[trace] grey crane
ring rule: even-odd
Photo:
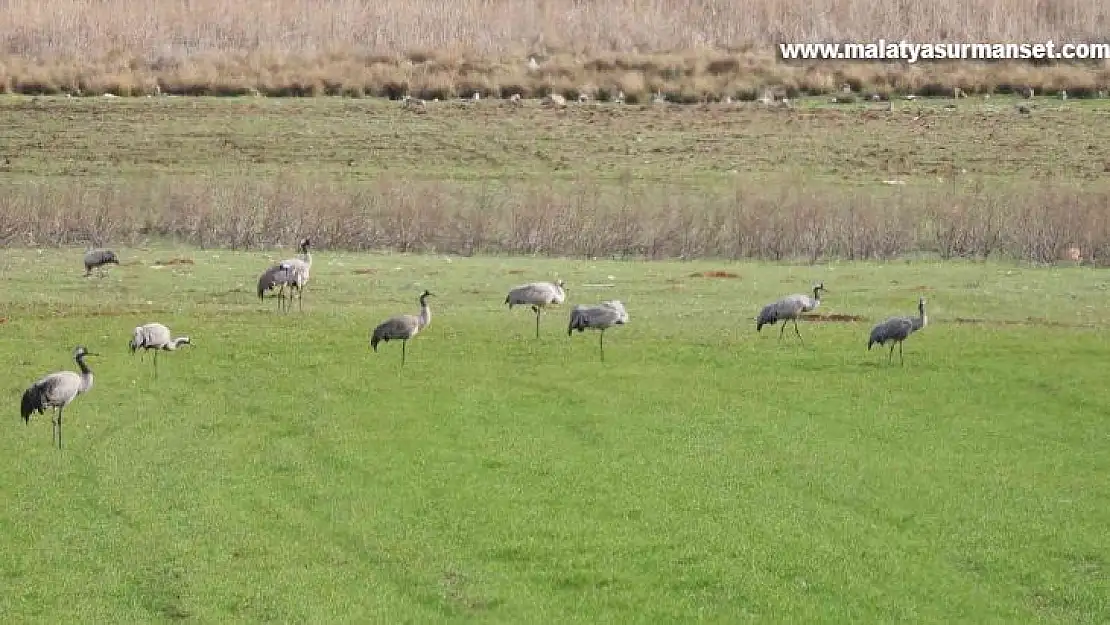
[[[159,351],[174,351],[183,345],[191,345],[192,341],[189,336],[173,337],[168,327],[160,323],[152,322],[134,328],[128,347],[133,355],[139,350],[154,350],[153,363],[155,377],[157,377],[157,360]]]
[[[301,310],[303,310],[303,290],[310,278],[312,259],[309,249],[311,245],[310,238],[304,238],[300,243],[300,250],[304,257],[284,260],[268,268],[260,275],[257,288],[257,293],[260,300],[264,299],[265,293],[277,287],[278,310],[288,310],[292,299],[296,296]],[[288,286],[290,292],[287,301],[284,289]]]
[[[504,302],[511,310],[514,305],[529,305],[536,314],[536,338],[539,338],[540,318],[542,312],[547,306],[562,304],[566,297],[566,291],[565,282],[560,279],[553,282],[538,282],[517,286],[510,290]]]
[[[310,273],[312,262],[312,257],[309,249],[311,245],[310,239],[306,237],[301,240],[299,248],[303,258],[293,258],[282,261],[278,266],[287,272],[289,279],[286,283],[290,288],[290,300],[295,296],[298,302],[299,310],[303,310],[303,290],[310,278]]]
[[[80,374],[70,371],[63,371],[51,373],[34,382],[23,394],[21,405],[21,416],[28,425],[33,412],[44,414],[47,408],[54,408],[52,439],[57,441],[58,448],[62,449],[62,421],[64,408],[79,395],[91,389],[93,384],[93,375],[91,369],[85,364],[85,357],[96,355],[80,345],[74,350],[74,358],[80,370]]]
[[[603,340],[606,329],[615,325],[624,325],[630,320],[623,303],[617,300],[608,300],[594,306],[576,305],[571,311],[569,324],[567,333],[570,337],[575,329],[581,333],[590,328],[599,330],[599,341],[600,359],[604,363],[604,353]]]
[[[371,346],[376,353],[379,342],[387,342],[391,340],[400,340],[402,344],[402,367],[405,362],[407,341],[415,336],[430,324],[431,318],[431,312],[426,299],[435,295],[426,289],[419,297],[420,311],[418,315],[405,314],[392,317],[379,324],[373,331],[370,342]]]
[[[814,311],[820,304],[821,292],[826,290],[822,282],[814,285],[812,297],[804,294],[796,294],[790,295],[764,306],[756,319],[758,333],[764,325],[773,325],[781,321],[782,323],[779,340],[781,341],[786,327],[786,321],[793,320],[795,331],[800,341],[805,344],[798,328],[797,319],[804,313]]]
[[[874,326],[869,336],[868,351],[876,344],[884,347],[887,342],[891,343],[888,358],[888,364],[892,362],[893,348],[898,345],[901,363],[904,367],[904,360],[902,344],[909,336],[925,327],[929,321],[926,312],[926,298],[920,297],[918,304],[919,315],[915,317],[902,316],[892,317]]]
[[[83,261],[85,269],[85,277],[90,277],[93,268],[98,269],[98,274],[102,277],[104,274],[104,266],[110,264],[119,264],[118,257],[113,250],[101,249],[93,249],[88,251],[84,254]]]

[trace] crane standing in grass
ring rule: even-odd
[[[888,358],[888,364],[892,362],[892,356],[895,345],[897,345],[900,353],[900,362],[904,367],[904,360],[902,344],[911,334],[924,328],[928,322],[925,297],[920,297],[918,305],[919,316],[915,318],[906,316],[892,317],[876,325],[871,331],[868,343],[868,351],[875,343],[883,347],[887,341],[891,343]]]
[[[572,309],[567,333],[570,337],[575,330],[582,332],[589,328],[599,330],[599,341],[600,359],[604,363],[604,353],[603,342],[605,330],[615,325],[623,325],[629,322],[629,317],[623,304],[616,300],[609,300],[594,306],[577,305]]]
[[[155,377],[157,378],[157,361],[159,351],[174,351],[182,345],[192,344],[189,336],[173,338],[168,327],[160,323],[152,322],[134,328],[132,338],[128,345],[132,354],[139,350],[154,350],[153,363]]]
[[[105,249],[94,249],[88,251],[84,254],[83,261],[85,269],[85,277],[90,277],[93,268],[97,269],[99,275],[103,278],[104,272],[103,266],[113,264],[119,265],[119,261],[117,256],[113,251]]]
[[[83,346],[77,346],[74,353],[74,358],[80,370],[80,374],[70,371],[63,371],[51,373],[34,382],[23,394],[21,405],[21,415],[27,425],[34,411],[44,415],[46,408],[54,408],[52,440],[56,440],[58,448],[62,449],[62,421],[64,408],[79,395],[91,389],[93,384],[93,375],[91,369],[85,364],[85,356],[94,355]]]
[[[510,290],[504,302],[511,310],[514,305],[529,305],[536,314],[536,338],[539,338],[540,317],[542,312],[547,306],[562,304],[565,300],[566,295],[565,282],[560,279],[553,283],[547,282],[532,283],[519,286]]]
[[[286,283],[290,288],[290,300],[295,296],[298,302],[299,310],[303,310],[303,290],[309,280],[312,260],[309,250],[311,243],[309,238],[304,238],[300,243],[300,251],[304,258],[292,258],[281,262],[278,266],[287,273],[288,279]]]
[[[391,340],[400,340],[402,344],[402,367],[405,363],[407,341],[415,336],[430,324],[431,318],[431,312],[426,299],[434,295],[426,289],[419,298],[420,311],[418,315],[405,314],[392,317],[381,323],[373,330],[370,342],[371,346],[376,353],[379,342],[387,342]]]
[[[804,294],[796,294],[785,297],[763,307],[756,319],[758,333],[764,325],[773,325],[782,321],[779,340],[782,340],[786,325],[786,321],[793,320],[795,331],[800,341],[805,344],[798,328],[797,319],[804,313],[814,311],[820,304],[821,292],[826,290],[822,282],[814,285],[812,298]]]

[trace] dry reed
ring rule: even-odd
[[[972,3],[950,0],[875,3],[871,0],[765,0],[741,3],[718,0],[616,0],[605,3],[558,0],[530,3],[501,0],[410,0],[352,1],[272,0],[239,4],[205,0],[149,0],[140,4],[123,0],[5,0],[0,16],[0,92],[140,95],[157,93],[303,95],[468,96],[475,91],[494,96],[592,93],[604,97],[620,89],[633,99],[661,90],[679,101],[753,96],[765,87],[780,87],[789,93],[827,93],[847,81],[859,89],[898,93],[950,93],[956,85],[969,92],[1007,91],[1029,84],[1039,93],[1067,89],[1070,95],[1094,94],[1110,85],[1110,69],[1106,63],[1055,65],[946,63],[921,64],[831,63],[785,64],[774,57],[778,42],[868,41],[882,37],[891,40],[977,42],[1102,42],[1110,28],[1110,4],[1080,0],[988,0]],[[530,54],[542,63],[538,72],[525,67]]]

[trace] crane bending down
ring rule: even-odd
[[[407,341],[415,336],[430,324],[431,318],[431,312],[427,302],[428,297],[435,295],[426,290],[419,296],[420,310],[419,315],[404,314],[392,317],[381,323],[373,330],[370,342],[371,346],[376,353],[379,342],[387,342],[391,340],[400,340],[402,344],[402,367],[405,363]]]
[[[93,384],[93,375],[91,369],[85,364],[85,356],[96,355],[82,346],[77,346],[74,353],[74,358],[80,370],[80,374],[70,371],[63,371],[51,373],[34,382],[23,394],[21,405],[21,416],[28,425],[33,412],[44,414],[47,408],[54,408],[52,440],[56,440],[58,448],[62,449],[62,421],[64,408],[79,395],[91,389]]]
[[[152,322],[134,328],[132,338],[129,343],[129,347],[132,354],[139,350],[154,350],[153,363],[155,377],[157,377],[157,361],[159,351],[174,351],[182,345],[191,344],[191,339],[187,336],[173,338],[168,327],[160,323]]]
[[[304,237],[300,244],[300,249],[305,258],[288,259],[275,264],[265,270],[259,277],[257,288],[257,294],[260,300],[264,299],[266,292],[277,288],[278,311],[288,310],[292,299],[296,294],[301,311],[303,308],[303,289],[309,280],[312,260],[309,250],[311,243],[310,239]],[[285,287],[289,287],[289,296],[287,301]]]
[[[918,305],[919,314],[916,318],[907,316],[893,317],[878,324],[872,329],[868,343],[868,351],[875,343],[883,347],[887,341],[891,343],[888,358],[888,364],[892,362],[892,356],[895,345],[897,345],[900,353],[900,362],[904,367],[904,358],[902,345],[905,339],[915,332],[920,330],[926,326],[928,322],[925,297],[920,297]]]
[[[804,313],[814,311],[820,304],[821,292],[826,290],[822,282],[814,285],[812,298],[804,294],[794,294],[783,298],[763,307],[756,319],[758,333],[764,325],[773,325],[781,321],[780,335],[779,339],[781,342],[786,326],[786,321],[791,320],[793,321],[795,331],[800,341],[805,344],[798,328],[797,319]]]
[[[597,329],[599,333],[599,341],[600,359],[604,363],[604,351],[603,342],[605,330],[615,325],[623,325],[629,322],[629,317],[622,302],[615,300],[609,300],[594,306],[577,305],[572,309],[567,333],[570,337],[574,331],[584,332],[588,328]]]
[[[510,290],[504,302],[511,310],[514,305],[529,305],[536,314],[536,338],[539,338],[540,318],[542,312],[547,306],[561,304],[565,301],[566,293],[565,282],[561,279],[554,282],[540,282],[521,285]]]
[[[98,273],[102,278],[104,274],[103,266],[110,264],[114,264],[119,265],[119,261],[117,256],[113,251],[105,249],[93,249],[88,251],[84,255],[83,262],[85,269],[85,277],[90,277],[93,268],[98,269]]]

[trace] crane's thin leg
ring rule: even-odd
[[[298,299],[299,311],[303,313],[303,286],[298,289]]]
[[[900,358],[901,365],[904,366],[904,358],[902,344],[901,340],[898,344],[899,348]]]
[[[63,407],[59,407],[56,421],[57,437],[57,444],[59,449],[62,449],[63,446],[62,441],[62,431]]]
[[[891,346],[890,351],[888,357],[888,364],[892,364],[892,357],[895,346],[899,343],[895,342],[891,344]]]
[[[783,339],[785,328],[786,327],[785,322],[783,322],[780,329],[780,333],[779,342]]]
[[[535,333],[537,340],[540,335],[540,323],[541,309],[537,307],[534,307],[536,314],[536,333]]]
[[[406,350],[407,340],[402,340],[402,366],[404,366],[405,362],[406,354]]]
[[[804,340],[801,335],[798,327],[797,318],[795,318],[793,322],[795,331],[799,339],[802,343],[804,346]]]
[[[599,331],[599,338],[600,358],[601,362],[604,362],[604,330]]]
[[[153,362],[154,376],[156,380],[158,376],[158,370],[157,365],[159,349],[154,351]]]

